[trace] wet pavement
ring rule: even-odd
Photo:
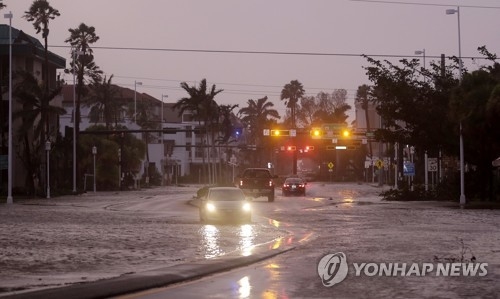
[[[197,208],[187,204],[188,198],[195,194],[195,187],[172,191],[154,190],[132,196],[120,194],[83,198],[54,206],[51,202],[33,207],[31,203],[10,207],[0,206],[0,215],[4,220],[0,221],[2,244],[9,244],[0,261],[9,267],[0,269],[1,277],[11,277],[2,284],[13,283],[39,289],[48,280],[47,287],[69,285],[68,290],[122,289],[126,286],[133,286],[137,290],[156,287],[149,291],[128,295],[122,298],[348,298],[497,298],[500,260],[500,210],[463,210],[453,203],[431,202],[383,202],[378,194],[383,189],[367,184],[336,184],[310,183],[306,197],[278,197],[274,203],[268,203],[265,199],[254,201],[254,219],[251,225],[199,224]],[[330,288],[323,286],[317,271],[318,262],[325,254],[344,252],[349,263],[380,263],[384,262],[419,263],[434,263],[472,260],[488,264],[488,274],[484,277],[379,277],[355,276],[352,266],[345,281]],[[15,213],[21,213],[41,226],[20,228],[12,235],[5,233],[6,229],[14,230]],[[76,238],[78,250],[70,255],[51,255],[45,247],[60,245],[62,251],[72,248],[71,236]],[[49,267],[46,272],[34,266],[45,253]],[[33,249],[20,245],[34,238],[40,234],[42,242],[30,243]],[[17,272],[14,258],[17,250],[20,255],[19,262],[26,267]],[[74,284],[86,281],[109,284],[100,287],[87,288],[94,283]],[[202,279],[171,286],[161,288],[169,283],[194,279]],[[64,227],[64,237],[56,238],[58,227]],[[43,237],[47,230],[53,232],[54,242],[47,236]],[[81,273],[79,266],[89,267],[88,272]],[[100,297],[114,296],[123,293],[115,292]],[[36,214],[54,215],[47,219]],[[232,269],[251,263],[251,267]],[[93,226],[85,227],[83,222],[90,222]],[[83,228],[94,231],[87,234]]]
[[[0,205],[0,239],[2,246],[0,253],[0,296],[15,292],[19,293],[28,291],[86,283],[149,271],[228,255],[247,256],[251,254],[254,247],[284,237],[287,233],[264,220],[258,221],[258,215],[250,225],[228,224],[204,225],[199,222],[197,208],[190,203],[200,186],[159,188],[127,192],[102,192],[48,199],[16,200],[14,205]]]

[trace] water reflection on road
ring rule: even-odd
[[[232,243],[236,243],[236,248],[240,250],[242,256],[248,256],[252,254],[252,250],[255,246],[255,235],[256,233],[253,226],[249,224],[237,225],[232,226],[224,225],[219,226],[206,224],[199,229],[200,239],[199,251],[201,251],[204,258],[208,259],[223,255],[234,250]]]
[[[216,226],[212,225],[205,225],[200,229],[200,233],[202,237],[201,239],[201,243],[202,250],[204,253],[204,258],[212,258],[223,254],[223,252],[220,248],[219,241],[220,243],[220,231]]]

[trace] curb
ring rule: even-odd
[[[200,278],[207,275],[227,271],[236,268],[246,266],[275,256],[289,251],[296,248],[292,246],[276,249],[263,248],[266,243],[255,248],[258,252],[248,256],[223,256],[213,259],[196,261],[189,263],[176,265],[169,267],[151,270],[139,273],[127,274],[114,278],[85,283],[79,283],[67,286],[31,291],[25,291],[21,293],[4,296],[0,296],[3,299],[24,299],[39,298],[62,299],[70,298],[74,299],[107,298],[137,292],[153,288],[164,287],[176,283]]]

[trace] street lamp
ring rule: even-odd
[[[461,206],[465,205],[466,201],[464,190],[464,148],[463,141],[462,124],[462,120],[460,120],[460,125],[459,129],[460,141],[459,139],[460,147],[460,204]],[[457,14],[458,26],[458,39],[459,61],[459,79],[461,83],[463,77],[462,71],[463,67],[461,52],[461,41],[460,18],[460,8],[458,5],[456,9],[447,9],[446,12],[447,15]]]
[[[426,66],[426,53],[425,49],[421,50],[417,50],[414,52],[416,56],[417,55],[423,55],[423,67],[425,70]]]
[[[165,161],[165,157],[164,140],[163,132],[164,114],[164,107],[163,109],[164,97],[168,99],[168,95],[163,95],[162,93],[161,104],[161,141],[163,153],[163,158]],[[165,171],[163,165],[162,166],[162,184],[163,186]]]
[[[46,155],[47,167],[47,175],[46,173],[47,179],[47,197],[45,198],[49,199],[50,197],[50,160],[49,155],[51,147],[51,143],[48,139],[45,144]]]
[[[96,146],[94,146],[92,147],[93,161],[93,180],[94,194],[96,191],[96,158],[97,150]]]
[[[72,49],[73,53],[72,52],[73,60],[73,194],[77,194],[76,169],[76,123],[77,119],[76,110],[76,77],[75,79],[76,71],[76,60],[77,56],[82,55],[83,51],[76,50],[76,48]]]
[[[13,202],[12,192],[13,178],[12,172],[13,166],[13,159],[12,161],[13,153],[12,126],[13,126],[12,115],[12,19],[13,15],[11,11],[7,14],[4,14],[4,18],[9,18],[9,100],[8,133],[8,185],[7,204],[12,204]]]
[[[134,122],[137,123],[137,118],[136,120],[137,114],[137,95],[136,88],[137,90],[137,85],[142,85],[142,82],[134,81]]]

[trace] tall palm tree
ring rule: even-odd
[[[256,101],[250,98],[247,102],[247,107],[244,107],[239,110],[239,114],[244,116],[240,119],[251,127],[251,135],[252,141],[256,143],[260,143],[261,135],[265,125],[269,120],[271,118],[279,119],[280,116],[277,110],[271,107],[274,107],[274,103],[269,101],[267,95],[266,97],[261,98]]]
[[[261,148],[263,135],[263,130],[269,123],[271,119],[279,119],[280,116],[277,110],[273,109],[274,103],[268,101],[268,97],[264,96],[263,98],[257,99],[257,101],[250,99],[247,102],[247,106],[240,109],[239,114],[243,123],[250,126],[250,137],[248,141],[256,145],[259,150],[259,155],[252,155],[253,161],[252,163],[258,163],[257,158],[261,158],[263,152]]]
[[[3,4],[3,0],[0,0],[0,9],[2,9],[6,7],[6,6],[7,5]]]
[[[101,76],[102,72],[94,61],[93,51],[91,45],[99,40],[99,37],[96,35],[94,27],[81,23],[76,29],[69,29],[70,37],[65,40],[65,42],[71,44],[72,50],[71,49],[73,59],[70,64],[70,69],[65,70],[66,73],[77,74],[77,83],[76,90],[77,96],[76,101],[76,105],[74,113],[75,138],[77,145],[79,140],[80,124],[80,114],[81,99],[87,92],[85,85],[85,79],[88,78],[93,80]],[[77,182],[80,172],[78,163],[76,163]],[[80,149],[77,146],[77,156]]]
[[[113,74],[107,80],[106,76],[103,78],[94,78],[93,82],[89,86],[90,92],[87,98],[86,106],[91,107],[89,115],[90,121],[96,123],[101,119],[101,114],[107,130],[111,129],[112,124],[117,125],[122,110],[120,103],[115,99],[118,92],[117,87],[112,82]]]
[[[305,93],[303,86],[298,80],[292,80],[291,82],[285,85],[281,93],[281,100],[286,100],[285,103],[288,109],[289,107],[291,111],[292,127],[295,128],[296,126],[296,119],[295,119],[297,104],[300,99]]]
[[[44,40],[45,57],[44,76],[44,85],[45,91],[48,96],[49,92],[49,70],[48,47],[49,25],[50,20],[54,19],[60,15],[59,11],[51,6],[48,1],[44,0],[34,0],[28,11],[26,11],[23,17],[27,19],[27,21],[32,22],[37,34],[42,32],[42,37]],[[45,124],[45,132],[41,132],[47,134],[48,129],[49,125],[49,119],[45,113],[46,109],[42,109],[41,122]],[[48,105],[48,99],[41,99],[42,106]],[[44,137],[48,140],[48,135]]]
[[[212,86],[209,92],[206,79],[202,79],[198,88],[195,86],[190,86],[185,82],[183,82],[179,85],[188,93],[189,97],[181,98],[173,107],[173,109],[179,109],[179,117],[186,111],[192,111],[194,119],[198,121],[201,126],[202,121],[206,129],[210,130],[211,136],[211,144],[214,145],[215,134],[213,125],[218,117],[218,106],[215,100],[215,96],[222,92],[222,89],[217,90],[215,85]],[[208,166],[206,172],[210,182],[211,181]],[[205,154],[203,154],[203,163],[205,166]]]
[[[296,111],[298,102],[302,97],[305,93],[304,89],[301,83],[297,80],[292,80],[290,83],[285,85],[281,93],[281,100],[288,100],[285,102],[288,108],[290,108],[291,112],[292,128],[295,129],[296,127]],[[293,157],[292,168],[293,174],[297,174],[297,151],[293,151]]]
[[[356,95],[355,101],[361,103],[361,106],[365,113],[366,127],[367,132],[370,132],[371,130],[369,119],[368,106],[369,108],[370,98],[370,90],[371,90],[370,86],[369,86],[365,84],[360,86],[359,85]],[[373,157],[373,153],[372,144],[371,140],[368,140],[370,157],[371,158]]]
[[[49,104],[61,92],[62,84],[47,94],[44,88],[31,73],[23,71],[16,73],[16,77],[19,78],[18,82],[14,87],[13,94],[22,105],[22,110],[14,112],[13,117],[22,119],[22,123],[19,129],[19,135],[22,139],[23,146],[21,155],[27,172],[26,181],[26,186],[30,191],[34,191],[35,185],[35,179],[41,177],[39,166],[42,159],[43,147],[45,143],[45,136],[43,133],[45,130],[45,124],[39,120],[41,115],[54,116],[65,114],[66,112],[63,108]],[[48,136],[57,132],[47,132]],[[39,180],[40,185],[43,182]],[[43,101],[47,101],[46,105]]]

